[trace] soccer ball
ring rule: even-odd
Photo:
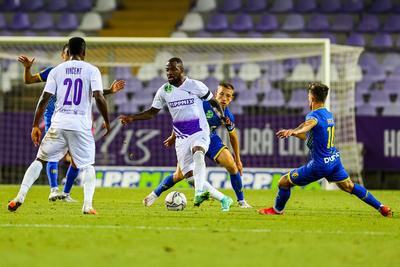
[[[187,201],[185,196],[183,193],[175,191],[172,191],[166,196],[165,201],[166,208],[171,211],[181,211],[186,207]]]

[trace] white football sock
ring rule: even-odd
[[[225,195],[212,186],[208,181],[205,181],[204,188],[206,189],[204,190],[209,192],[211,197],[219,201],[223,200],[222,199]]]
[[[36,160],[31,163],[31,164],[26,171],[23,178],[20,189],[18,195],[19,201],[23,202],[26,196],[26,195],[30,188],[33,184],[38,178],[40,174],[43,167],[42,163],[40,161]]]
[[[96,180],[94,166],[90,165],[81,170],[81,174],[84,190],[84,207],[88,208],[92,208],[92,203],[95,190]]]
[[[193,175],[194,179],[195,191],[195,195],[202,193],[204,190],[204,186],[206,179],[206,167],[205,163],[204,154],[202,151],[197,151],[193,154],[194,166]]]

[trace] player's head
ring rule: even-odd
[[[225,82],[221,82],[218,87],[215,98],[220,104],[223,108],[224,108],[230,104],[230,103],[233,99],[234,92],[234,88],[232,84]]]
[[[86,44],[84,39],[80,37],[72,37],[71,39],[70,37],[68,44],[69,52],[70,56],[80,56],[83,60],[85,56]]]
[[[166,65],[166,71],[168,82],[171,84],[178,84],[183,80],[184,74],[184,68],[182,60],[179,58],[176,57],[169,59]]]
[[[69,59],[69,50],[68,43],[67,43],[65,44],[64,45],[62,51],[61,56],[64,61],[68,61]]]
[[[329,88],[324,84],[317,82],[313,82],[308,85],[308,94],[310,109],[313,103],[324,104],[328,94]]]

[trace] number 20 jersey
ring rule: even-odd
[[[90,131],[92,126],[92,95],[94,91],[102,91],[103,86],[100,72],[98,68],[86,62],[77,60],[72,60],[60,64],[49,73],[44,91],[56,95],[55,111],[51,123],[52,128],[80,131]]]

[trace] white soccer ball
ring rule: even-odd
[[[175,191],[172,191],[166,196],[165,201],[166,208],[171,211],[181,211],[186,207],[187,203],[187,201],[185,196],[183,193]]]

